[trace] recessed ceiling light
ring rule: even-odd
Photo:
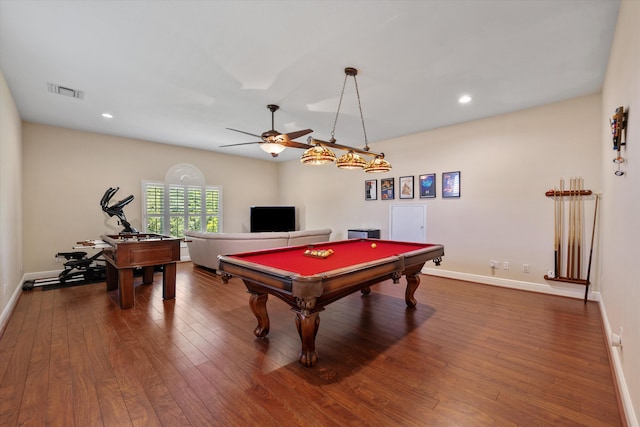
[[[468,95],[464,95],[460,97],[458,101],[459,103],[464,104],[468,103],[473,99]]]
[[[103,113],[100,115],[104,118],[111,119],[115,117],[112,114],[108,113]]]

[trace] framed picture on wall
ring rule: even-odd
[[[429,174],[425,174],[419,175],[419,192],[420,198],[436,198],[436,176],[434,172]]]
[[[400,191],[399,196],[400,199],[414,199],[414,176],[404,176],[399,178],[399,187]]]
[[[394,187],[394,178],[384,178],[386,179],[381,179],[381,199],[384,200],[390,200],[395,198]]]
[[[442,198],[459,198],[461,193],[460,192],[460,171],[456,171],[454,172],[444,172],[442,175]]]
[[[365,183],[365,200],[377,200],[377,179],[373,179],[375,180],[366,180]]]

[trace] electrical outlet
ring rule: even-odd
[[[618,347],[622,348],[623,345],[622,340],[622,336],[623,328],[619,327],[618,335],[612,332],[611,335],[611,345],[614,347]]]
[[[499,262],[496,260],[491,260],[490,263],[490,267],[493,269],[499,268],[498,267]]]
[[[523,272],[525,273],[529,273],[530,271],[530,269],[529,264],[523,264],[522,269]]]
[[[505,270],[509,270],[509,263],[508,261],[504,261],[503,264],[503,269]]]

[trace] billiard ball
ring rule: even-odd
[[[372,243],[371,246],[371,248],[376,248],[377,245],[374,243]]]

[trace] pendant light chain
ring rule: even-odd
[[[354,74],[353,76],[354,80],[357,97],[359,110],[360,111],[361,121],[363,129],[365,145],[365,150],[368,151],[369,149],[368,145],[368,141],[366,131],[363,114],[362,110],[360,97],[358,87],[356,75]]]
[[[335,131],[339,114],[343,98],[347,80],[348,76],[349,75],[345,73],[345,78],[343,82],[343,85],[342,90],[340,96],[339,102],[336,115],[334,121],[333,128],[331,132],[331,138],[330,142],[335,142]]]

